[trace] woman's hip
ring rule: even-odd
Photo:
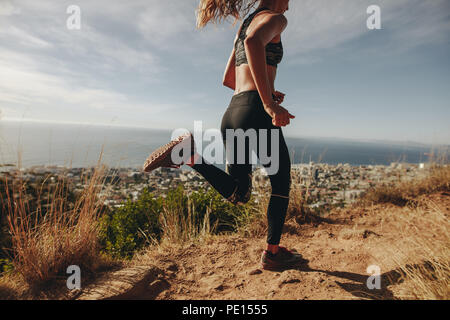
[[[245,91],[233,96],[222,118],[222,129],[255,129],[264,128],[268,129],[271,125],[271,118],[264,109],[262,102],[257,91]]]

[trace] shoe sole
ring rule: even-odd
[[[167,157],[170,157],[172,152],[173,148],[184,141],[192,135],[188,133],[178,137],[177,139],[173,140],[166,144],[160,147],[150,154],[143,166],[143,172],[150,172],[160,167],[178,168],[182,165],[168,165],[169,161],[167,161]]]

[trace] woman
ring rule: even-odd
[[[224,85],[234,90],[234,94],[222,119],[221,131],[225,146],[227,148],[226,130],[235,129],[256,129],[259,147],[261,138],[270,151],[271,135],[263,136],[258,133],[260,129],[275,130],[278,134],[277,148],[279,163],[277,172],[269,175],[272,191],[267,211],[268,225],[267,247],[261,258],[262,268],[271,270],[292,266],[304,261],[300,254],[294,253],[279,245],[289,201],[290,181],[290,163],[289,154],[281,128],[289,124],[294,117],[280,105],[284,98],[284,94],[273,89],[278,65],[282,60],[283,52],[281,34],[288,24],[284,14],[288,9],[289,0],[254,0],[247,4],[250,9],[257,1],[260,5],[244,20],[235,39],[234,46],[227,64],[223,80]],[[180,163],[175,164],[170,156],[174,148],[181,143],[190,143],[193,151],[187,155],[181,164],[187,164],[202,175],[219,193],[234,204],[246,203],[250,199],[252,184],[251,172],[253,167],[249,160],[250,149],[246,148],[245,162],[231,161],[231,165],[227,160],[226,172],[206,162],[195,150],[193,138],[190,133],[174,140],[152,153],[144,166],[144,170],[148,172],[158,167],[179,167]],[[239,12],[244,5],[242,0],[201,0],[197,16],[198,28],[204,27],[208,22],[215,22],[230,15],[239,18]],[[233,149],[238,144],[233,143]],[[259,150],[255,150],[260,157]]]

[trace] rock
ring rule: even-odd
[[[254,275],[261,274],[262,272],[262,270],[258,269],[256,269],[251,271],[250,270],[249,275]]]
[[[215,288],[215,290],[220,291],[222,291],[226,289],[227,287],[223,284],[221,284]]]
[[[367,230],[367,229],[362,233],[362,237],[365,239],[369,237],[370,236],[375,236],[380,237],[380,235],[370,230]]]
[[[176,271],[178,271],[178,267],[177,264],[173,263],[167,266],[167,270],[175,272]]]

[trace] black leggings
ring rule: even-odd
[[[264,109],[257,90],[242,92],[233,96],[229,105],[222,119],[221,132],[227,154],[226,172],[208,163],[203,159],[198,163],[194,164],[193,168],[203,176],[219,193],[234,204],[247,202],[250,197],[252,185],[251,183],[252,165],[251,151],[253,150],[268,173],[271,183],[272,191],[267,211],[268,225],[268,232],[267,243],[275,245],[279,244],[289,202],[290,180],[291,165],[288,151],[281,128],[273,125],[271,118]],[[240,161],[238,157],[241,144],[236,136],[227,141],[227,129],[235,130],[240,128],[245,132],[256,133],[256,148],[254,143],[250,143],[251,137],[245,138],[245,149],[245,159]],[[271,137],[271,130],[276,131],[275,140]],[[267,135],[260,133],[264,131],[259,129],[267,129]],[[274,154],[270,152],[274,141]],[[231,140],[234,146],[226,146]],[[267,163],[267,159],[274,159],[271,163]],[[234,153],[234,157],[229,156],[230,151]],[[266,158],[263,162],[261,157]],[[255,134],[251,135],[254,139]],[[249,146],[252,146],[250,151]]]

